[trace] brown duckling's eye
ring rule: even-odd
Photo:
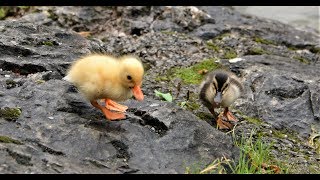
[[[130,80],[132,80],[132,77],[129,75],[127,75],[127,79]]]

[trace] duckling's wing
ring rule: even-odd
[[[239,88],[240,93],[242,94],[244,92],[244,88],[242,83],[241,83],[240,79],[239,79],[236,77],[230,77],[230,82],[231,84],[237,86],[235,87]]]

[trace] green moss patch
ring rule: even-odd
[[[249,122],[255,124],[260,124],[264,122],[260,119],[252,117],[244,116],[243,117],[244,119]]]
[[[11,143],[15,144],[22,145],[23,143],[19,141],[6,136],[0,136],[0,143]]]
[[[159,82],[162,81],[168,81],[171,79],[166,76],[158,76],[154,79]]]
[[[186,102],[185,106],[186,106],[187,109],[192,111],[195,110],[199,109],[200,107],[200,105],[198,103],[194,102]]]
[[[0,109],[0,117],[1,117],[7,120],[14,120],[18,119],[21,114],[22,113],[20,108],[12,108],[6,107],[2,109]]]
[[[203,112],[198,112],[197,111],[196,116],[203,120],[212,119],[214,118],[212,114],[211,113]]]
[[[229,47],[225,48],[224,51],[225,51],[223,56],[221,57],[224,59],[232,59],[237,57],[237,54],[235,50]]]
[[[288,49],[294,51],[298,50],[299,49],[293,46],[287,46]]]
[[[295,59],[301,62],[302,63],[309,64],[310,63],[309,60],[306,59],[300,56],[294,56],[293,59]]]
[[[246,53],[245,55],[259,55],[266,54],[270,54],[270,53],[266,51],[261,48],[257,47],[253,47],[255,48],[250,48]]]
[[[199,73],[199,71],[204,70],[211,71],[213,70],[221,67],[221,65],[215,62],[214,63],[215,59],[207,59],[193,66],[186,68],[180,68],[174,69],[174,71],[173,76],[178,77],[182,79],[184,83],[189,84],[200,84],[205,74]]]
[[[219,51],[221,48],[213,43],[211,42],[207,42],[206,44],[208,48],[216,52],[220,52]]]
[[[38,84],[41,84],[45,82],[45,80],[40,79],[36,80],[37,85]]]
[[[254,37],[254,39],[253,40],[258,43],[269,45],[275,45],[277,44],[273,41],[261,38],[262,37]]]
[[[53,46],[54,45],[52,41],[44,41],[40,44],[48,46]]]
[[[0,20],[2,20],[7,16],[8,12],[8,8],[4,7],[0,8]]]

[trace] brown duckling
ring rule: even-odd
[[[201,101],[209,110],[215,117],[216,115],[214,109],[217,108],[223,107],[224,111],[219,114],[216,121],[219,129],[232,129],[233,125],[232,121],[236,122],[238,121],[234,116],[229,110],[229,106],[233,103],[240,97],[244,90],[243,86],[240,80],[236,76],[236,75],[231,72],[226,71],[221,69],[209,73],[203,81],[200,86],[200,93],[199,97]]]

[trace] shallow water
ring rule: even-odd
[[[233,6],[236,10],[242,13],[253,15],[270,19],[277,20],[281,22],[289,24],[297,28],[305,30],[311,30],[311,31],[320,33],[320,6]]]

